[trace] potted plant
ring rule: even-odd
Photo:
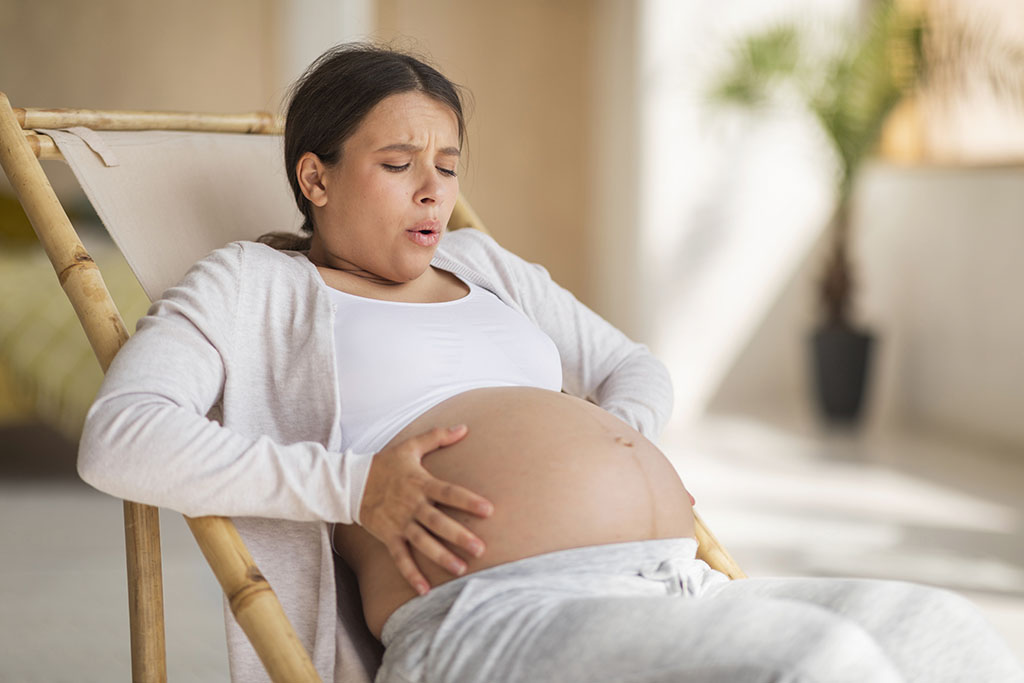
[[[921,126],[915,102],[923,91],[934,105],[944,106],[960,104],[979,88],[1019,112],[1024,109],[1024,46],[1001,29],[1002,16],[943,2],[929,3],[924,13],[920,3],[877,0],[868,4],[865,20],[852,30],[838,30],[823,40],[793,24],[774,26],[740,40],[712,89],[711,101],[751,109],[776,105],[787,98],[796,100],[813,115],[833,147],[838,162],[835,209],[831,220],[829,249],[819,291],[824,317],[812,336],[816,390],[822,415],[835,422],[855,422],[859,416],[874,336],[854,323],[851,307],[856,283],[850,259],[850,202],[858,171],[878,146],[897,106],[913,120],[919,136]]]
[[[711,98],[714,103],[740,106],[749,109],[768,107],[793,99],[812,114],[834,149],[837,161],[835,208],[830,223],[828,254],[819,289],[823,319],[812,335],[813,363],[816,389],[822,414],[832,422],[854,422],[859,418],[874,336],[854,322],[851,307],[855,280],[849,254],[850,232],[850,202],[856,176],[866,158],[875,150],[888,115],[922,75],[922,17],[899,12],[890,1],[876,3],[863,25],[852,31],[840,31],[815,45],[811,32],[792,25],[777,25],[743,39],[732,52],[730,61],[713,86]]]

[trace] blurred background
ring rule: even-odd
[[[0,88],[16,107],[281,112],[289,84],[328,46],[351,40],[379,40],[424,56],[472,95],[462,190],[499,243],[548,269],[557,282],[664,360],[674,378],[674,416],[660,443],[696,497],[704,518],[748,574],[850,575],[907,579],[953,588],[972,599],[1024,659],[1024,268],[1024,6],[1016,0],[908,0],[887,4],[862,0],[524,0],[517,2],[454,0],[181,0],[175,3],[119,0],[0,0]],[[110,680],[130,672],[120,503],[79,483],[73,469],[78,431],[101,376],[87,342],[4,177],[0,182],[0,681]],[[169,670],[172,680],[227,680],[219,591],[178,514],[162,514]],[[132,329],[148,304],[66,166],[46,161],[44,166]]]

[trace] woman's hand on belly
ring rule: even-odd
[[[479,557],[485,548],[482,540],[436,506],[440,504],[485,518],[493,512],[493,505],[486,499],[462,487],[435,477],[423,467],[421,462],[425,455],[438,449],[458,442],[469,432],[465,425],[446,429],[438,428],[389,445],[373,457],[360,509],[360,525],[386,546],[400,573],[420,595],[429,591],[429,584],[417,565],[410,550],[410,544],[424,556],[455,575],[460,575],[466,571],[466,563],[437,539],[442,539],[464,549],[473,557]]]

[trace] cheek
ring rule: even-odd
[[[460,188],[458,179],[453,179],[451,183],[446,188],[444,200],[444,210],[449,216],[453,212],[459,197]]]
[[[395,202],[391,197],[393,192],[388,183],[375,180],[371,182],[361,178],[359,182],[354,182],[348,186],[341,199],[336,205],[336,219],[351,229],[360,229],[360,225],[367,229],[371,229],[390,212],[388,208]]]
[[[388,207],[394,206],[400,203],[404,204],[409,195],[408,189],[403,182],[401,178],[397,177],[379,176],[364,184],[363,189],[363,200],[369,200],[366,207],[368,211],[381,212],[387,212]]]

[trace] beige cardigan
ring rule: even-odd
[[[182,281],[155,303],[113,362],[86,421],[79,452],[79,473],[86,482],[112,495],[197,516],[230,515],[261,570],[269,580],[323,680],[370,681],[381,649],[367,630],[354,601],[352,574],[342,565],[336,580],[328,523],[355,523],[372,454],[341,452],[339,387],[334,365],[335,312],[325,284],[303,253],[279,251],[258,243],[236,242],[217,250],[193,266]],[[488,289],[532,320],[555,341],[562,361],[563,391],[595,402],[655,441],[669,416],[673,396],[667,371],[645,346],[633,342],[552,281],[544,268],[519,259],[482,232],[466,229],[446,234],[431,264]],[[261,664],[225,604],[232,680],[246,682],[268,680]]]

